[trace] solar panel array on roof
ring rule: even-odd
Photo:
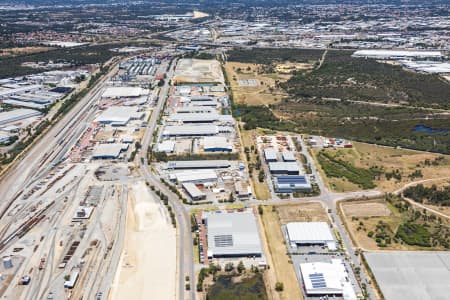
[[[216,235],[218,236],[214,236],[214,241],[215,247],[232,247],[233,245],[233,239],[232,235]]]
[[[326,286],[325,278],[324,277],[323,273],[317,273],[313,274],[309,274],[309,277],[311,281],[313,288],[325,288]]]

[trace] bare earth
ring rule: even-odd
[[[376,202],[365,202],[367,203],[360,202],[354,203],[349,202],[341,205],[346,216],[353,217],[363,217],[384,216],[388,216],[392,214],[390,210],[384,203]]]
[[[277,206],[277,210],[279,215],[281,224],[285,224],[291,222],[328,222],[329,220],[327,215],[322,205],[318,202],[307,202],[302,204],[292,205],[283,205]]]
[[[176,294],[176,231],[168,221],[165,210],[160,203],[150,195],[143,181],[133,185],[129,205],[124,247],[112,291],[112,299],[175,299]]]

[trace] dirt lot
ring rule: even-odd
[[[175,299],[176,285],[176,231],[169,222],[164,209],[158,201],[151,196],[143,181],[132,185],[132,196],[129,201],[124,248],[122,254],[116,277],[111,299]]]
[[[354,142],[352,149],[348,149],[326,150],[333,152],[339,159],[350,162],[357,167],[368,169],[375,166],[383,168],[382,175],[374,181],[377,186],[377,189],[388,192],[392,192],[402,187],[406,184],[415,181],[434,178],[450,177],[450,156],[425,152],[401,149]],[[334,191],[339,192],[356,191],[361,189],[358,186],[344,179],[336,178],[327,178],[322,174],[323,178],[327,179],[328,186]],[[385,174],[397,170],[402,175],[400,180],[393,178],[389,179],[386,178]],[[420,170],[423,176],[414,178],[408,177],[416,170]],[[435,165],[432,163],[439,157],[443,158]],[[313,153],[317,153],[319,149],[314,149]]]
[[[344,212],[346,216],[353,217],[375,217],[389,216],[392,214],[391,210],[387,206],[387,205],[381,202],[369,201],[365,202],[350,203],[352,202],[343,203],[342,206]]]
[[[305,203],[291,205],[283,205],[277,206],[277,212],[278,212],[281,224],[285,224],[291,222],[329,222],[329,219],[325,210],[321,203],[317,202],[309,202]]]
[[[274,289],[273,282],[282,282],[284,285],[284,291],[279,294],[282,300],[294,299],[297,300],[303,298],[292,264],[288,256],[284,238],[281,230],[281,226],[277,212],[272,209],[272,206],[264,206],[263,211],[262,219],[264,227],[264,234],[263,243],[270,253],[272,264],[270,271],[266,273],[269,278],[268,280],[271,284],[271,289]]]
[[[225,69],[233,94],[233,98],[236,103],[245,103],[251,105],[266,105],[278,102],[287,95],[283,90],[275,87],[276,80],[283,81],[287,80],[291,75],[273,73],[267,74],[263,73],[263,65],[232,62],[227,62],[225,65]],[[255,80],[257,84],[256,86],[243,86],[239,84],[239,80]]]

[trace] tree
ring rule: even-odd
[[[284,289],[284,284],[281,282],[276,282],[275,286],[275,290],[278,292],[282,292]]]
[[[242,274],[243,271],[245,271],[245,266],[243,262],[241,261],[240,261],[237,267],[238,273],[241,274]]]
[[[231,272],[234,268],[234,267],[233,263],[230,262],[226,264],[224,270],[227,272]]]

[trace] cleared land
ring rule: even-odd
[[[168,220],[160,203],[153,199],[143,181],[133,185],[133,192],[129,204],[124,247],[112,292],[112,299],[175,299],[176,253],[176,232]]]
[[[283,205],[277,206],[277,210],[280,220],[280,224],[285,224],[291,222],[330,222],[324,208],[320,202],[307,202],[302,204],[290,205]]]
[[[229,81],[233,96],[233,100],[235,103],[252,105],[266,105],[278,102],[288,95],[276,85],[276,81],[286,81],[291,75],[276,73],[273,69],[269,69],[263,65],[258,64],[231,62],[227,62],[225,65],[225,70]],[[256,85],[243,85],[242,83],[248,80],[252,83],[256,83]]]
[[[217,60],[188,59],[182,59],[178,62],[172,82],[175,84],[192,83],[223,83],[224,81],[223,75],[220,64]]]
[[[450,276],[450,253],[446,252],[390,252],[388,253],[366,253],[364,255],[381,289],[385,299],[408,300],[441,299],[443,300],[448,298],[448,279]]]
[[[355,142],[352,149],[326,150],[327,153],[340,160],[347,162],[356,167],[367,170],[373,169],[373,181],[378,189],[388,192],[392,192],[400,188],[409,183],[422,180],[437,179],[450,176],[450,157],[445,155],[387,147]],[[338,178],[324,176],[323,170],[320,170],[328,185],[333,190],[339,192],[356,191],[360,189],[358,185],[349,181],[344,177]],[[317,162],[318,149],[314,149],[312,152]]]
[[[375,217],[390,216],[392,213],[385,203],[370,201],[365,202],[361,202],[350,204],[352,203],[343,203],[342,206],[345,215],[352,217]]]
[[[303,298],[296,276],[294,272],[293,265],[288,256],[282,232],[278,214],[271,206],[263,206],[263,215],[261,216],[263,223],[266,242],[265,242],[270,252],[272,259],[272,265],[270,271],[274,270],[275,272],[276,281],[284,283],[284,291],[280,293],[280,298],[284,300],[290,299],[297,300]]]

